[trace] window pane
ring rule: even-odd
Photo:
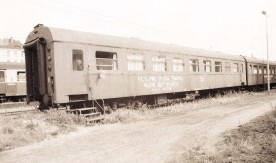
[[[238,68],[238,63],[233,63],[233,71],[234,73],[238,73],[239,69]]]
[[[144,69],[144,59],[143,55],[139,55],[135,54],[136,55],[130,54],[128,55],[127,56],[127,60],[128,70],[131,71],[143,71]]]
[[[221,62],[215,61],[215,72],[222,72],[222,66]]]
[[[243,68],[243,64],[241,64],[241,73],[245,72],[244,71]]]
[[[257,74],[258,73],[258,69],[257,65],[254,65],[253,68],[253,74]]]
[[[267,74],[267,67],[265,65],[264,69],[263,73],[264,71],[264,74]]]
[[[275,67],[272,67],[271,70],[271,74],[275,74]]]
[[[0,82],[5,82],[5,78],[4,71],[0,71]]]
[[[253,68],[251,64],[249,67],[249,73],[253,73]]]
[[[73,71],[82,71],[83,69],[83,54],[82,50],[73,50],[73,56],[72,54],[73,60],[72,60],[73,62]]]
[[[207,60],[205,60],[203,61],[204,67],[204,72],[211,72],[211,61]]]
[[[263,67],[261,66],[259,66],[259,74],[262,74],[263,73],[263,69],[262,71]]]
[[[182,59],[173,59],[173,71],[176,72],[180,72],[184,71],[184,60]]]
[[[229,62],[225,62],[225,72],[231,72],[231,64]]]
[[[199,72],[199,63],[197,59],[191,59],[189,60],[190,66],[190,72]]]
[[[166,62],[165,57],[160,57],[161,56],[157,57],[153,57],[152,60],[153,71],[159,72],[163,72],[166,71]]]
[[[17,72],[17,81],[26,81],[26,76],[25,72],[21,71],[23,72]]]
[[[117,53],[111,52],[96,51],[96,64],[97,70],[117,70]]]

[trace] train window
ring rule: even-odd
[[[83,51],[81,50],[73,50],[72,52],[73,54],[72,53],[72,58],[73,64],[72,62],[73,66],[73,71],[82,71],[83,69]]]
[[[134,54],[130,54],[128,55],[127,56],[127,60],[128,70],[131,71],[143,71],[145,66],[144,62],[144,58],[143,55]]]
[[[225,72],[231,72],[231,64],[229,62],[225,62]]]
[[[272,67],[271,70],[271,74],[275,74],[275,67]]]
[[[166,71],[166,61],[165,57],[159,56],[157,57],[152,57],[152,61],[153,71],[159,72],[163,72]]]
[[[176,72],[180,72],[184,71],[184,65],[185,67],[184,60],[182,59],[176,59],[176,58],[172,60],[173,66],[173,71]]]
[[[18,71],[17,74],[17,81],[26,81],[26,75],[24,71]]]
[[[222,63],[218,61],[215,61],[215,72],[222,72]]]
[[[260,65],[258,71],[259,69],[259,74],[262,74],[263,72],[263,67],[261,66]]]
[[[253,68],[253,74],[257,74],[258,73],[258,69],[257,65],[254,65]]]
[[[190,72],[199,72],[199,61],[196,59],[191,59],[189,60],[190,66]]]
[[[233,63],[232,68],[233,66],[233,71],[234,73],[238,73],[239,71],[238,63]]]
[[[249,67],[249,73],[252,74],[253,72],[253,68],[251,64]]]
[[[97,70],[117,70],[117,53],[113,52],[96,51],[96,64]]]
[[[209,60],[203,60],[204,68],[204,72],[211,72],[211,61]]]
[[[245,72],[244,71],[243,68],[244,70],[243,64],[241,64],[241,73]]]
[[[267,67],[265,66],[263,71],[265,75],[266,73],[267,75]]]
[[[5,82],[5,75],[4,71],[0,71],[0,82]]]

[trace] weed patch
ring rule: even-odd
[[[219,153],[214,156],[215,162],[275,162],[276,160],[276,110],[273,111],[250,122],[241,126],[237,129],[235,129],[225,133],[223,142],[219,142],[217,145]]]
[[[77,126],[86,124],[84,118],[80,117],[76,115],[65,113],[64,111],[50,110],[49,111],[33,113],[23,114],[12,116],[0,116],[0,151],[11,149],[17,147],[26,145],[32,143],[41,141],[51,136],[55,136],[59,134],[68,132],[76,130]]]

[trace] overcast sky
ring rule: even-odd
[[[183,46],[223,52],[239,55],[253,56],[262,59],[266,59],[266,38],[265,36],[266,28],[265,16],[261,14],[264,9],[267,13],[269,42],[269,58],[276,60],[276,0],[73,0],[0,0],[1,4],[0,15],[1,15],[0,38],[12,37],[24,43],[25,39],[36,24],[41,23],[47,26],[97,33],[128,37],[133,37],[153,41],[180,45]]]

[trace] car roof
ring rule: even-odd
[[[197,57],[201,57],[221,59],[241,61],[245,60],[239,55],[233,55],[225,53],[200,49],[191,48],[170,44],[160,43],[133,38],[126,38],[122,37],[91,33],[86,32],[76,31],[65,29],[48,27],[44,26],[38,26],[30,33],[27,39],[25,44],[30,42],[37,37],[45,37],[46,41],[51,42],[67,42],[83,44],[91,44],[95,45],[102,46],[117,48],[123,48],[137,50],[141,50],[157,52],[167,54],[165,53],[170,53],[183,55],[184,54]]]

